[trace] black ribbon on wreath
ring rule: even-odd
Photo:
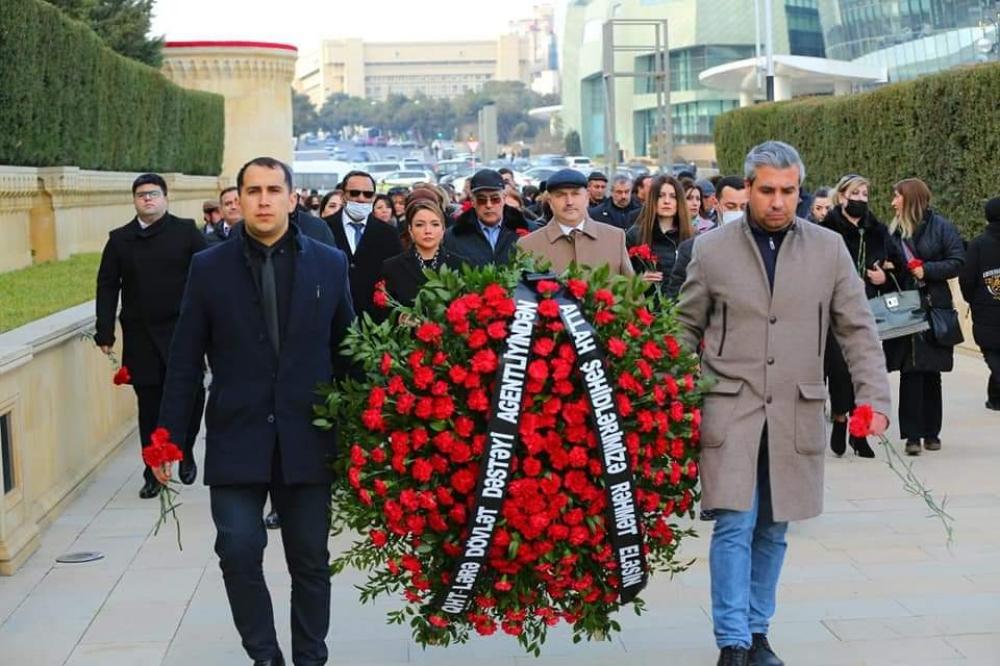
[[[511,475],[511,464],[519,438],[519,422],[532,340],[538,317],[538,297],[533,284],[541,280],[558,280],[552,274],[530,274],[514,288],[515,312],[498,365],[484,451],[468,525],[468,537],[454,569],[448,589],[436,604],[444,613],[457,615],[466,612],[486,562]],[[633,476],[612,386],[609,381],[603,349],[599,346],[595,328],[585,319],[578,303],[561,290],[553,296],[559,307],[561,321],[572,340],[577,356],[577,362],[593,412],[593,424],[598,435],[607,501],[608,534],[619,568],[619,595],[621,603],[629,603],[645,587],[648,577]]]

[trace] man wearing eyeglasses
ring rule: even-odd
[[[138,177],[132,185],[133,201],[137,216],[127,224],[111,231],[103,252],[97,279],[96,300],[96,343],[105,354],[110,352],[115,342],[115,317],[118,313],[123,337],[122,363],[130,371],[132,388],[137,396],[140,444],[146,446],[155,427],[163,392],[168,354],[183,295],[192,256],[206,247],[206,240],[193,220],[178,218],[168,212],[167,184],[160,175],[147,173]],[[198,471],[193,457],[193,446],[198,433],[204,402],[204,390],[198,390],[190,418],[190,424],[183,445],[185,457],[178,470],[182,483],[192,484]],[[161,487],[147,467],[139,497],[146,499],[157,496]],[[119,294],[122,304],[120,315],[118,311]]]
[[[444,246],[450,253],[464,257],[471,265],[478,266],[493,264],[505,265],[514,257],[517,239],[533,230],[519,209],[505,206],[504,179],[498,172],[490,169],[483,169],[476,172],[469,181],[472,204],[472,208],[460,215],[454,225],[445,233]]]
[[[403,249],[398,233],[394,228],[372,216],[373,201],[376,191],[374,178],[365,171],[351,171],[346,174],[340,188],[344,191],[345,205],[341,210],[326,219],[338,247],[347,255],[349,262],[349,276],[351,293],[355,312],[360,316],[362,312],[367,312],[377,321],[385,316],[385,312],[374,305],[373,299],[375,286],[381,275],[382,262],[401,253]]]

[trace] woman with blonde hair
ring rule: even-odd
[[[864,282],[867,298],[873,298],[886,291],[896,291],[896,284],[906,263],[888,230],[874,215],[869,206],[869,181],[859,174],[849,174],[842,177],[834,189],[830,198],[831,206],[819,224],[839,234],[843,239],[854,264],[857,275]],[[824,358],[824,372],[830,395],[832,425],[830,437],[830,448],[838,456],[845,454],[848,440],[856,456],[870,458],[875,455],[866,438],[852,436],[848,439],[847,416],[855,407],[852,379],[841,349],[833,334],[827,336]]]
[[[683,187],[675,177],[665,175],[654,178],[645,201],[635,221],[626,233],[626,244],[630,248],[642,245],[648,245],[656,256],[656,271],[643,271],[642,265],[635,265],[636,272],[641,273],[644,281],[656,284],[660,290],[665,288],[675,262],[678,247],[684,241],[695,236],[690,220]]]
[[[902,287],[906,289],[920,288],[928,307],[952,309],[953,305],[948,280],[959,275],[964,263],[964,246],[960,234],[951,223],[930,208],[931,192],[924,182],[916,178],[908,178],[894,184],[892,204],[895,214],[889,228],[907,262]],[[931,330],[884,342],[887,366],[890,371],[900,370],[899,409],[899,426],[908,455],[920,455],[922,439],[924,449],[935,452],[941,448],[940,432],[942,423],[941,373],[951,371],[953,364],[953,345],[938,343]]]

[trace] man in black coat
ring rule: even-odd
[[[614,226],[627,231],[630,225],[629,221],[633,212],[640,208],[634,204],[631,196],[632,180],[626,176],[616,176],[613,181],[611,196],[605,199],[601,204],[591,207],[588,212],[592,219]]]
[[[498,172],[490,169],[483,169],[476,172],[470,180],[473,207],[458,217],[455,223],[446,231],[443,245],[446,250],[465,259],[470,265],[479,266],[494,264],[506,265],[515,257],[517,238],[534,230],[534,226],[528,224],[521,212],[504,204],[504,181]]]
[[[119,316],[123,337],[122,363],[130,373],[132,387],[137,396],[140,445],[147,446],[159,412],[169,350],[187,279],[192,256],[206,247],[205,238],[193,220],[178,218],[168,212],[167,184],[158,174],[139,175],[132,187],[136,217],[127,224],[111,231],[103,251],[97,278],[95,343],[107,354],[115,343],[115,323],[120,293],[122,306]],[[193,452],[204,401],[204,389],[193,389],[186,438],[180,442],[185,456],[179,471],[180,479],[187,484],[193,483],[197,473]],[[144,499],[155,497],[161,488],[147,467],[144,471],[145,482],[139,494]]]
[[[966,252],[966,261],[959,278],[962,294],[971,307],[975,342],[979,345],[991,373],[988,382],[986,408],[1000,412],[1000,198],[993,198],[985,206],[987,226],[984,232],[971,241]]]
[[[261,156],[244,165],[237,178],[245,224],[242,235],[196,256],[191,264],[192,288],[186,290],[169,363],[159,423],[177,437],[185,436],[193,391],[202,381],[202,359],[207,353],[213,374],[206,414],[205,483],[209,485],[212,517],[218,531],[215,544],[234,621],[249,657],[261,666],[285,664],[276,636],[271,600],[261,569],[267,538],[261,516],[268,494],[281,517],[282,540],[292,583],[292,647],[294,664],[325,664],[328,656],[325,641],[329,626],[330,590],[328,539],[331,474],[329,463],[335,452],[336,434],[312,426],[316,386],[331,381],[345,369],[338,349],[354,316],[349,288],[347,261],[341,250],[311,240],[288,221],[295,202],[290,169],[278,160]],[[211,280],[227,298],[219,298],[195,286]],[[171,471],[167,466],[153,470],[161,481],[168,481]]]
[[[210,246],[223,242],[229,238],[237,224],[241,221],[242,215],[239,204],[239,196],[235,187],[229,187],[220,191],[219,202],[222,216],[221,220],[210,229],[205,230],[206,240]]]
[[[371,175],[362,171],[351,171],[346,174],[341,188],[344,192],[345,204],[341,210],[325,219],[333,236],[336,246],[347,255],[349,265],[350,287],[355,311],[359,317],[366,312],[377,320],[384,315],[373,303],[375,286],[380,277],[382,265],[385,260],[401,253],[403,249],[397,230],[372,216],[372,207],[375,194],[375,181]]]

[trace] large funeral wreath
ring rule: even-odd
[[[652,295],[638,279],[570,269],[563,277],[529,275],[523,258],[515,266],[432,271],[412,308],[395,306],[387,322],[358,321],[344,345],[367,379],[352,378],[321,389],[325,401],[315,409],[318,427],[338,427],[341,450],[332,506],[334,533],[348,528],[364,536],[333,561],[334,574],[351,565],[369,573],[360,595],[364,602],[382,594],[402,594],[405,605],[389,614],[389,622],[410,622],[417,643],[443,645],[500,630],[517,637],[526,650],[538,655],[548,627],[563,621],[572,624],[574,641],[619,630],[613,615],[626,603],[643,610],[637,594],[653,571],[676,573],[688,566],[675,557],[681,538],[690,535],[670,520],[692,514],[697,497],[700,386],[696,356],[680,349],[672,306]]]

